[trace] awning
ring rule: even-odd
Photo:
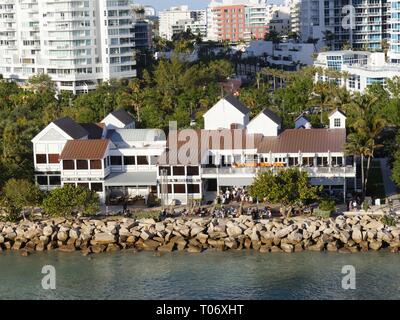
[[[222,186],[236,186],[241,187],[248,186],[252,184],[253,178],[249,177],[250,178],[242,177],[219,177],[219,185]]]
[[[105,181],[105,186],[157,186],[157,172],[126,172],[124,173],[113,173],[108,176]]]

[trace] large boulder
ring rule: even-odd
[[[276,234],[277,237],[280,238],[286,237],[286,236],[296,229],[297,229],[297,226],[295,225],[291,225],[289,226],[284,228],[278,231]]]
[[[242,229],[238,226],[232,225],[227,228],[227,235],[228,233],[229,237],[233,237],[234,238],[242,234]]]
[[[372,221],[368,223],[365,227],[367,229],[382,230],[380,229],[384,228],[384,224],[377,220],[372,220]]]
[[[352,238],[356,243],[360,243],[363,239],[361,231],[358,229],[353,229],[352,234]]]
[[[111,234],[107,233],[98,233],[96,234],[95,235],[93,241],[92,239],[92,244],[106,244],[115,243],[116,241],[115,236]]]
[[[308,246],[308,248],[307,249],[311,251],[323,251],[324,249],[325,244],[322,242],[317,242],[316,244]]]
[[[375,251],[380,249],[382,245],[382,242],[380,241],[376,241],[374,240],[370,242],[369,245],[370,249],[375,250]]]
[[[280,248],[281,246],[281,248],[284,252],[289,253],[293,252],[294,247],[293,246],[293,245],[286,243],[281,243]]]
[[[153,251],[157,249],[158,246],[159,248],[160,243],[154,240],[148,239],[143,242],[143,248],[148,251]]]
[[[190,232],[191,237],[194,237],[200,233],[204,230],[204,227],[198,226],[193,226]]]
[[[42,232],[44,236],[51,236],[53,232],[53,230],[52,226],[48,225],[44,227]]]
[[[57,239],[61,241],[66,241],[68,238],[68,233],[65,231],[59,231],[57,234]]]
[[[169,243],[162,245],[157,248],[158,251],[163,252],[172,252],[174,248],[175,244],[175,242],[169,242]]]

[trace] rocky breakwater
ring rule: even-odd
[[[197,253],[206,249],[225,250],[253,249],[262,252],[297,252],[305,250],[320,251],[358,252],[386,248],[393,252],[398,252],[400,245],[400,224],[393,226],[387,226],[374,217],[360,216],[349,217],[339,216],[335,219],[321,219],[313,217],[279,218],[264,220],[252,220],[248,215],[232,219],[196,218],[169,218],[159,223],[152,219],[144,219],[138,220],[127,218],[116,220],[104,220],[84,219],[76,220],[54,219],[37,222],[23,221],[18,223],[0,222],[0,250],[19,250],[23,256],[32,252],[57,249],[64,252],[71,252],[79,250],[84,254],[118,251],[122,249],[147,250],[151,251],[168,252],[175,250]]]

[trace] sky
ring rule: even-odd
[[[150,5],[154,7],[158,11],[162,10],[167,9],[172,6],[187,5],[188,5],[190,9],[205,9],[207,6],[211,1],[209,0],[137,0],[134,2],[139,3],[145,5]],[[279,0],[270,1],[271,3],[273,2],[278,3],[281,1]]]

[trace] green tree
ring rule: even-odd
[[[311,201],[318,198],[318,192],[322,189],[318,186],[311,186],[306,172],[302,172],[297,169],[296,168],[280,170],[276,175],[271,171],[262,172],[258,174],[249,189],[251,196],[272,203],[281,205],[281,213],[285,216],[289,216],[294,208],[299,207],[303,207],[307,201]]]
[[[86,215],[97,213],[99,210],[99,199],[97,194],[87,188],[78,186],[78,187],[70,185],[65,185],[64,187],[55,189],[50,192],[43,201],[43,205],[45,212],[51,216],[58,216],[67,217],[76,212]]]
[[[25,179],[16,179],[12,178],[6,182],[2,190],[1,204],[5,209],[7,213],[10,220],[15,220],[21,218],[21,213],[25,220],[25,216],[23,212],[23,209],[37,205],[41,202],[42,194],[38,187],[36,185]]]

